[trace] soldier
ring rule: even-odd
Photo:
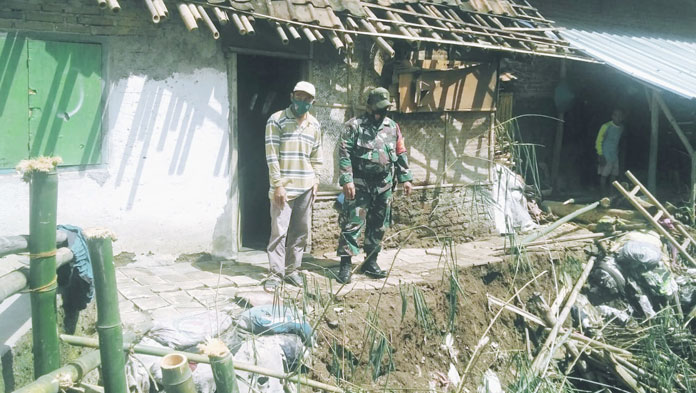
[[[351,267],[351,256],[359,254],[358,237],[365,226],[364,248],[366,255],[366,259],[359,271],[372,278],[385,278],[387,273],[378,266],[377,260],[385,230],[390,225],[392,192],[396,181],[403,184],[404,194],[409,195],[412,190],[412,176],[409,170],[406,150],[401,132],[396,122],[386,116],[387,109],[390,105],[389,92],[383,88],[375,88],[369,92],[366,112],[363,116],[349,120],[346,128],[342,135],[338,151],[340,176],[339,183],[343,187],[344,199],[339,218],[339,224],[341,228],[337,252],[341,259],[340,270],[336,280],[340,283],[350,283]]]

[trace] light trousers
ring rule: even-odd
[[[267,249],[270,268],[270,273],[284,276],[291,273],[300,267],[310,228],[312,198],[312,188],[295,198],[286,202],[280,207],[272,199],[270,208],[271,220],[271,233]]]

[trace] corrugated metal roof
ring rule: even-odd
[[[573,45],[593,57],[604,62],[608,65],[656,87],[669,91],[690,99],[696,99],[696,41],[692,39],[685,39],[610,32],[568,28],[561,31],[561,35]]]

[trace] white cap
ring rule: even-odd
[[[315,86],[312,84],[306,81],[299,81],[295,86],[293,90],[293,92],[299,91],[304,92],[312,96],[312,97],[316,97],[316,93]]]

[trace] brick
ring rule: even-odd
[[[102,16],[78,15],[78,23],[93,26],[114,26],[116,19],[113,17]]]
[[[59,27],[59,31],[69,33],[91,34],[91,28],[92,27],[79,24],[71,23],[67,23]]]
[[[25,21],[21,22],[19,20],[16,24],[17,29],[22,29],[40,31],[56,31],[56,24],[48,22],[32,21]]]
[[[6,19],[0,18],[0,28],[4,28],[11,29],[15,28],[15,26],[16,20],[10,19]]]
[[[25,16],[27,21],[36,21],[58,23],[65,23],[65,16],[61,13],[37,12],[29,12],[25,14]]]
[[[133,299],[133,303],[141,310],[146,311],[154,310],[160,308],[165,307],[169,305],[165,300],[158,296],[150,296],[141,298]]]
[[[16,10],[13,10],[8,9],[4,10],[0,10],[0,18],[5,19],[16,19],[23,20],[25,16],[24,12]]]

